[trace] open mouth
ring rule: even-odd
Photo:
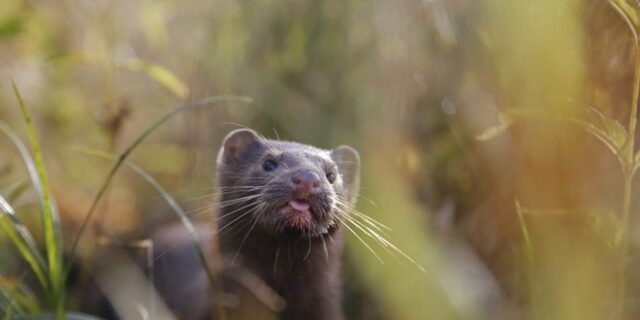
[[[288,202],[289,206],[296,211],[303,212],[308,211],[310,207],[310,203],[304,200],[297,200],[295,199]]]
[[[308,235],[315,236],[326,234],[332,234],[337,228],[336,224],[327,222],[326,225],[319,221],[314,212],[314,208],[308,200],[304,199],[291,199],[280,210],[284,224],[284,234],[295,238]]]
[[[284,211],[287,215],[287,219],[289,226],[298,229],[309,229],[313,224],[313,219],[312,214],[310,209],[311,205],[308,201],[298,199],[294,199],[289,201]]]

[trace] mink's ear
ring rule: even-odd
[[[354,149],[348,146],[343,145],[338,147],[331,151],[331,157],[336,164],[342,177],[343,185],[347,198],[351,204],[355,204],[356,197],[359,191],[360,159],[358,152]]]
[[[250,129],[236,129],[228,134],[225,138],[217,159],[218,165],[224,164],[228,165],[236,162],[246,154],[250,147],[259,144],[261,139],[257,133]]]

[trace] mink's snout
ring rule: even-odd
[[[294,173],[291,177],[292,186],[297,199],[305,199],[320,192],[321,188],[321,180],[319,175],[313,171],[308,169],[306,170],[301,170]]]

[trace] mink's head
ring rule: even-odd
[[[228,134],[218,155],[217,164],[218,187],[221,195],[220,214],[227,223],[251,224],[251,227],[259,228],[276,236],[301,237],[320,237],[336,230],[355,201],[359,186],[359,157],[357,151],[347,146],[341,146],[331,150],[325,150],[294,142],[269,140],[248,129],[238,129]]]

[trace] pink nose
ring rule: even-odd
[[[319,175],[312,171],[305,170],[296,172],[291,178],[296,192],[300,197],[305,197],[318,192],[321,182]]]

